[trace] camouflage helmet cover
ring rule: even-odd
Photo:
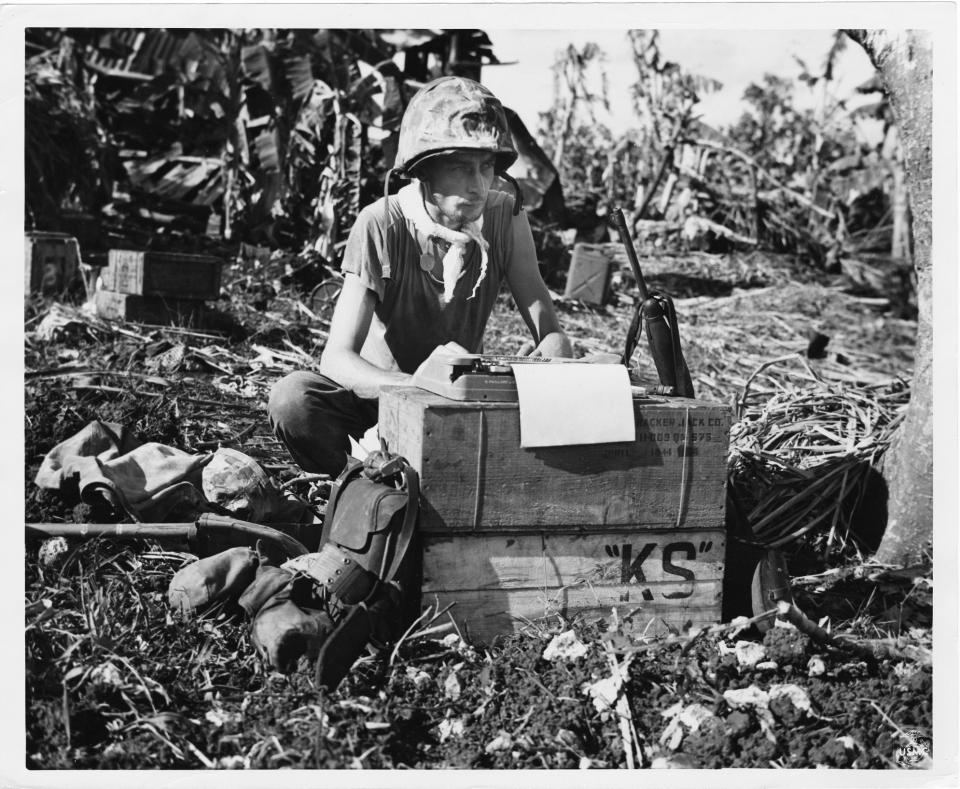
[[[502,173],[518,158],[501,102],[487,87],[467,78],[447,76],[432,81],[422,86],[409,102],[401,121],[395,168],[408,173],[418,163],[431,156],[461,150],[490,151],[496,155],[496,171]]]

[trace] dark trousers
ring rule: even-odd
[[[298,371],[287,375],[276,383],[271,390],[268,405],[269,422],[277,437],[287,448],[298,465],[307,472],[337,475],[343,470],[350,449],[349,436],[359,439],[378,420],[378,400],[361,398],[325,376],[310,371]]]

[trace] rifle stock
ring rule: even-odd
[[[273,527],[249,522],[222,515],[204,513],[194,522],[110,524],[25,523],[26,532],[35,536],[79,538],[107,537],[117,539],[137,539],[178,540],[193,543],[203,540],[215,534],[240,537],[251,540],[262,540],[278,548],[290,558],[308,553],[308,549],[296,539]]]

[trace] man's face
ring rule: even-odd
[[[443,225],[455,229],[480,217],[495,175],[495,156],[491,153],[476,151],[463,151],[426,160],[420,168],[421,178],[426,183],[428,210],[436,221]]]

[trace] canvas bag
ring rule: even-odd
[[[328,502],[320,551],[290,559],[282,566],[285,570],[310,577],[337,624],[321,648],[317,663],[317,683],[329,688],[336,686],[368,643],[383,645],[396,639],[419,604],[417,551],[412,550],[419,507],[419,476],[403,458],[381,450],[371,454],[365,462],[351,461],[335,482]]]

